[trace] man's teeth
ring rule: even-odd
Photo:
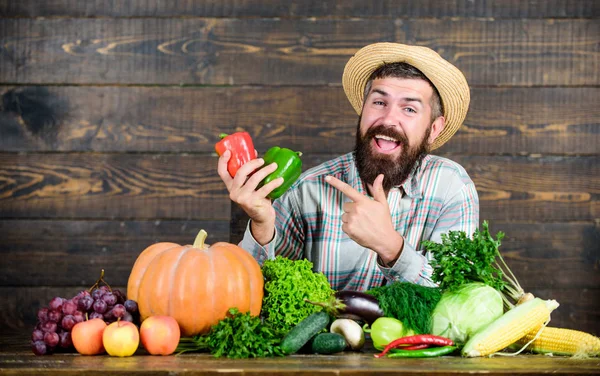
[[[394,142],[397,142],[397,140],[388,136],[382,135],[376,135],[375,138],[380,139],[386,140]]]

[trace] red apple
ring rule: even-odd
[[[103,332],[107,326],[103,319],[98,318],[80,322],[73,326],[71,333],[71,339],[76,350],[83,355],[94,355],[104,353],[103,338]]]
[[[103,336],[103,341],[104,347],[107,353],[112,356],[124,357],[133,355],[138,348],[140,340],[138,328],[133,323],[122,320],[109,324],[104,331]]]
[[[175,351],[180,339],[180,328],[177,322],[173,317],[156,315],[157,316],[151,316],[144,320],[140,328],[140,336],[143,347],[152,355],[170,355]]]

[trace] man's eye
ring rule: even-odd
[[[417,113],[417,111],[415,109],[411,108],[405,108],[406,111],[413,113]]]
[[[380,105],[382,106],[386,104],[382,101],[377,100],[373,102],[375,105]]]

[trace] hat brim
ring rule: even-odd
[[[434,51],[426,47],[405,45],[394,43],[375,43],[362,48],[349,60],[344,69],[342,81],[343,87],[348,99],[359,116],[362,112],[364,89],[369,77],[377,68],[385,63],[405,62],[419,69],[433,84],[439,92],[444,109],[445,125],[444,129],[430,146],[431,150],[437,149],[450,139],[462,125],[468,110],[470,99],[470,91],[466,79],[461,71]]]

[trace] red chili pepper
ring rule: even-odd
[[[395,340],[389,343],[384,349],[381,353],[373,355],[377,358],[384,356],[388,352],[392,349],[397,348],[403,345],[409,344],[410,345],[418,345],[423,344],[439,346],[451,346],[454,344],[452,340],[444,337],[427,334],[420,334],[422,335],[417,335],[402,337]]]
[[[247,162],[256,158],[256,154],[252,139],[248,132],[236,132],[236,133],[229,135],[223,133],[218,136],[223,139],[215,144],[215,150],[220,157],[226,150],[230,150],[231,156],[227,165],[229,174],[233,177],[241,166]]]

